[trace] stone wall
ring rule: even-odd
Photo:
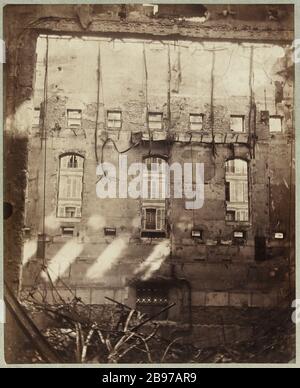
[[[69,252],[71,262],[60,275],[66,284],[88,303],[103,303],[108,296],[135,306],[134,271],[162,241],[140,239],[140,202],[135,200],[101,200],[96,197],[95,123],[97,111],[98,50],[100,44],[101,74],[97,155],[101,157],[103,142],[110,136],[122,151],[132,144],[132,136],[142,134],[143,142],[128,153],[128,162],[140,161],[149,151],[146,126],[146,84],[149,111],[163,112],[166,129],[172,137],[172,147],[165,141],[152,141],[152,153],[168,154],[171,162],[199,161],[205,163],[205,206],[194,212],[185,210],[183,200],[169,202],[171,256],[154,275],[175,283],[170,288],[171,297],[178,305],[173,318],[177,319],[184,305],[189,302],[188,290],[182,284],[182,278],[190,283],[192,306],[244,306],[263,307],[283,304],[288,287],[289,263],[293,249],[294,178],[290,168],[293,161],[293,69],[290,46],[293,35],[290,11],[286,6],[277,20],[271,20],[266,6],[256,8],[257,15],[245,20],[241,10],[232,6],[235,16],[221,17],[219,8],[211,9],[209,21],[178,20],[177,16],[156,18],[144,10],[130,10],[125,20],[120,21],[120,8],[105,6],[91,10],[66,6],[9,6],[5,8],[8,49],[6,72],[6,136],[5,169],[6,179],[5,198],[14,205],[14,215],[5,223],[5,276],[15,288],[19,287],[20,267],[23,289],[31,286],[42,265],[41,260],[36,258],[37,234],[42,233],[44,144],[40,129],[32,126],[33,109],[43,101],[45,39],[39,39],[36,58],[36,44],[39,34],[50,34],[49,45],[47,111],[46,228],[47,242],[46,257],[51,265],[63,248]],[[65,152],[78,152],[85,157],[82,221],[74,224],[76,232],[73,240],[66,240],[61,234],[62,222],[56,219],[56,208],[59,156]],[[246,159],[249,163],[251,220],[245,226],[225,222],[225,161],[234,156]],[[66,125],[66,109],[83,109],[83,130],[75,135]],[[123,110],[123,124],[121,133],[106,130],[105,125],[106,110]],[[261,118],[261,111],[284,116],[282,134],[270,134],[268,125]],[[188,133],[189,113],[205,114],[204,134],[191,137]],[[229,125],[231,114],[244,114],[248,135],[232,136]],[[266,237],[268,260],[262,263],[255,261],[255,236]],[[234,245],[231,234],[237,229],[247,231],[247,239],[244,245]],[[117,161],[118,155],[110,143],[103,151],[105,161]],[[190,239],[192,227],[204,229],[204,238],[201,242]],[[104,236],[103,227],[117,227],[117,239]],[[104,264],[97,267],[93,276],[87,276],[89,270],[100,256]],[[274,240],[274,232],[284,232],[284,242]],[[256,111],[250,113],[251,91],[255,98]],[[30,227],[30,235],[24,239],[23,226]],[[76,34],[78,38],[70,39],[60,36]],[[212,151],[212,139],[216,144],[216,156]],[[119,243],[124,248],[120,252],[116,247]],[[213,53],[215,49],[215,66],[213,70]],[[144,62],[146,56],[147,78]],[[64,287],[61,292],[69,293]]]

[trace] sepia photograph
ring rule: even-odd
[[[201,365],[296,364],[296,325],[300,320],[300,303],[296,295],[296,136],[296,64],[300,62],[300,43],[295,34],[296,6],[293,2],[237,4],[207,3],[140,3],[24,4],[12,2],[3,5],[3,33],[1,59],[3,66],[3,289],[4,342],[2,352],[5,365],[81,365],[178,367],[185,365],[198,369]],[[152,382],[196,382],[197,374],[188,374],[172,376],[157,375]],[[135,384],[137,376],[108,374],[102,382]]]

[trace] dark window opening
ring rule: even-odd
[[[150,285],[141,286],[136,289],[136,309],[150,317],[155,315],[168,306],[169,302],[168,294],[168,290],[166,287],[162,287],[155,285],[150,284]],[[164,320],[168,318],[168,312],[166,311],[154,319],[158,320]]]
[[[104,228],[104,232],[105,236],[111,236],[115,237],[116,235],[116,228]]]
[[[230,182],[226,182],[225,185],[225,193],[226,201],[228,201],[229,203],[230,199]],[[231,213],[233,213],[232,211]]]
[[[39,234],[38,236],[37,249],[36,258],[40,259],[45,257],[45,240],[43,234]]]
[[[156,218],[157,210],[155,209],[146,209],[146,213],[145,211],[146,216],[145,225],[145,229],[150,230],[156,230]]]

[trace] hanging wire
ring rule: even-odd
[[[46,203],[47,181],[47,131],[46,124],[48,124],[46,120],[47,115],[48,93],[48,76],[49,54],[49,40],[47,35],[46,42],[45,67],[44,84],[43,108],[42,129],[42,140],[44,143],[44,151],[43,174],[43,213],[42,218],[43,216],[42,222],[43,221],[42,227],[43,241],[43,250],[42,254],[43,262],[43,266],[45,266],[46,258]]]
[[[95,157],[97,165],[98,165],[99,161],[98,152],[98,128],[100,104],[100,93],[101,73],[101,51],[100,42],[99,42],[98,46],[98,50],[97,69],[97,101],[95,129],[94,139],[95,143]]]

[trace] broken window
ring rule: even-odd
[[[116,128],[118,129],[122,127],[122,112],[120,111],[109,111],[107,114],[107,124],[108,128]]]
[[[280,116],[270,116],[269,123],[270,132],[273,133],[282,133],[282,117]]]
[[[201,114],[190,114],[190,129],[196,131],[201,131],[203,128],[203,115]]]
[[[70,109],[68,110],[67,111],[67,119],[68,123],[67,124],[69,128],[77,129],[81,127],[82,123],[82,111],[80,110]]]
[[[33,117],[33,126],[39,126],[40,122],[40,108],[34,108]]]
[[[245,132],[245,116],[237,115],[232,115],[231,118],[231,130],[234,132],[241,133]]]
[[[145,285],[137,287],[136,292],[136,309],[141,312],[148,315],[150,317],[156,315],[166,307],[167,307],[169,303],[168,298],[168,289],[165,287],[153,284],[145,284]],[[159,315],[156,319],[161,320],[167,319],[168,315],[167,311]]]
[[[144,173],[143,178],[143,192],[148,196],[143,199],[142,208],[142,237],[164,237],[166,229],[166,162],[164,159],[157,157],[150,157],[145,160],[147,168]]]
[[[83,170],[84,158],[76,154],[68,154],[60,158],[59,183],[58,201],[57,212],[57,216],[61,218],[81,218],[82,196],[83,174]]]
[[[227,203],[226,220],[229,221],[236,221],[245,222],[249,221],[249,204],[248,181],[248,164],[246,161],[239,159],[234,159],[226,162],[226,179],[225,177],[226,185],[226,205]]]
[[[148,116],[148,121],[149,129],[158,129],[158,130],[163,128],[163,114],[161,113],[149,113]]]

